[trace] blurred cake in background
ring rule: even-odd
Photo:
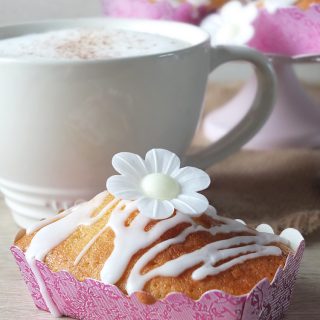
[[[251,47],[266,55],[273,66],[278,81],[276,102],[272,113],[264,126],[252,140],[244,148],[253,149],[302,148],[317,148],[320,144],[320,108],[309,96],[298,80],[293,68],[294,63],[320,62],[320,9],[319,0],[281,0],[237,1],[229,1],[215,12],[206,16],[200,26],[210,33],[212,46],[221,45],[234,45]],[[253,76],[245,85],[237,95],[219,109],[213,111],[206,116],[203,127],[204,135],[211,141],[216,141],[232,128],[247,113],[248,107],[253,100],[256,86],[256,81]]]
[[[159,19],[182,21],[182,22],[199,23],[203,17],[217,9],[227,1],[225,0],[103,0],[104,13],[109,16],[122,17],[142,18]]]

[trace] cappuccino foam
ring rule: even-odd
[[[63,60],[67,59],[72,60],[84,60],[107,59],[145,55],[162,53],[181,49],[187,47],[187,43],[171,38],[159,35],[133,31],[116,29],[98,28],[79,28],[75,29],[66,29],[36,34],[32,34],[0,40],[0,57],[19,58],[29,58],[48,59]]]

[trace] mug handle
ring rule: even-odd
[[[237,151],[257,133],[264,124],[271,113],[275,99],[275,77],[271,66],[263,55],[252,49],[236,46],[218,46],[211,49],[211,72],[222,64],[232,61],[236,61],[243,60],[252,63],[255,67],[255,72],[257,77],[258,83],[257,91],[252,105],[248,112],[244,117],[232,130],[219,140],[200,151],[185,158],[185,164],[205,169],[225,158]]]

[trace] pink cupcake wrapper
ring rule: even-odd
[[[320,54],[320,5],[314,5],[305,10],[303,10],[297,7],[281,8],[272,14],[267,12],[266,10],[262,10],[254,24],[255,30],[255,34],[248,44],[251,47],[268,54],[276,54],[291,57],[295,57],[301,55],[311,55]]]
[[[151,305],[142,304],[135,295],[125,296],[116,286],[105,284],[99,281],[90,279],[80,282],[67,272],[52,272],[43,262],[37,261],[37,266],[46,285],[47,291],[62,314],[71,317],[79,319],[101,320],[106,319],[155,320],[162,319],[166,320],[191,319],[206,320],[212,319],[231,320],[276,319],[280,319],[288,308],[305,245],[302,240],[294,256],[289,255],[284,269],[279,268],[271,284],[266,278],[259,282],[247,295],[235,296],[216,290],[209,291],[196,301],[180,293],[169,294],[166,298]],[[12,246],[11,250],[18,265],[36,306],[42,310],[48,310],[32,271],[26,260],[24,253],[17,246]]]

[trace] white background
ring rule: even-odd
[[[17,23],[25,21],[44,19],[92,16],[102,16],[102,8],[100,0],[0,0],[0,24],[6,24]],[[243,65],[235,64],[231,64],[227,67],[223,67],[213,76],[217,80],[224,81],[233,79],[238,80],[246,79],[250,73]],[[320,84],[320,63],[316,65],[299,66],[297,69],[300,78],[301,78],[305,81]]]

